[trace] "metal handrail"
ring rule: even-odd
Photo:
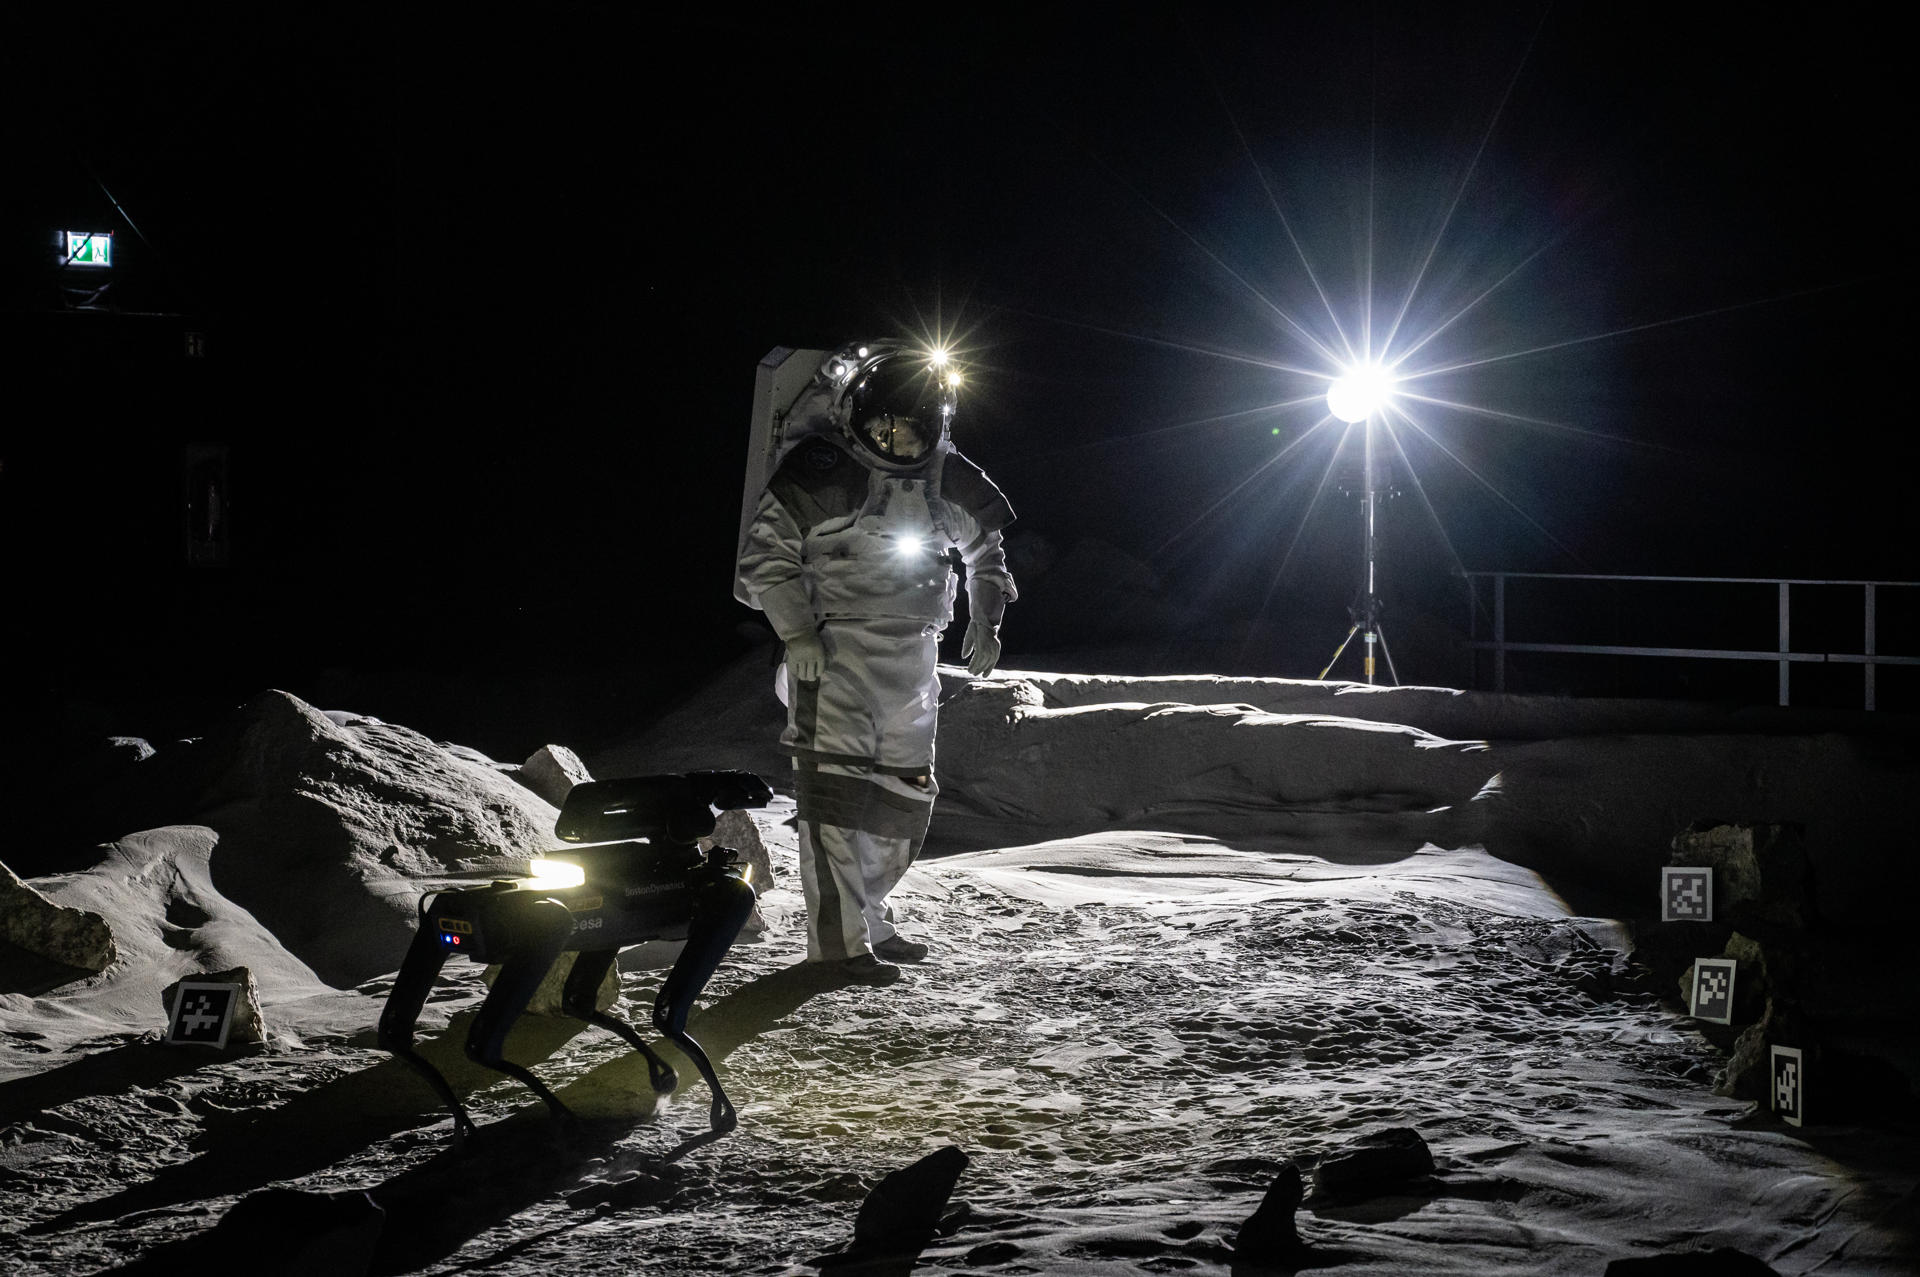
[[[1507,653],[1514,652],[1641,656],[1768,661],[1778,663],[1778,705],[1789,706],[1792,665],[1813,663],[1858,664],[1863,667],[1865,710],[1876,709],[1876,667],[1882,665],[1920,665],[1920,657],[1884,654],[1877,651],[1876,624],[1877,593],[1882,588],[1920,588],[1920,582],[1906,581],[1517,572],[1464,571],[1474,603],[1470,610],[1468,648],[1493,653],[1495,691],[1505,691]],[[1704,584],[1766,585],[1776,587],[1778,599],[1778,647],[1770,650],[1730,649],[1521,642],[1510,641],[1506,634],[1506,582],[1511,579],[1527,579]],[[1790,647],[1792,586],[1838,586],[1864,589],[1864,639],[1862,652],[1794,652]],[[1493,636],[1489,641],[1478,638],[1478,577],[1494,581]]]

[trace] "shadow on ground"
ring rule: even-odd
[[[466,1060],[462,1046],[475,1012],[463,1012],[418,1048],[462,1098],[499,1084],[524,1101],[508,1117],[484,1124],[458,1148],[435,1095],[407,1064],[391,1058],[299,1094],[277,1108],[213,1113],[192,1143],[192,1155],[141,1183],[38,1222],[25,1233],[48,1234],[229,1195],[274,1196],[275,1205],[251,1212],[237,1203],[220,1226],[148,1252],[130,1271],[171,1272],[247,1255],[263,1218],[315,1219],[348,1194],[296,1193],[262,1186],[292,1182],[339,1165],[401,1132],[424,1127],[409,1139],[420,1151],[438,1142],[439,1149],[363,1193],[385,1220],[375,1226],[370,1272],[403,1273],[443,1259],[484,1231],[578,1182],[658,1109],[644,1059],[624,1050],[555,1090],[575,1118],[558,1118],[517,1084]],[[150,1085],[192,1072],[211,1061],[140,1042],[0,1087],[8,1108],[25,1116],[91,1095]],[[799,963],[755,979],[698,1015],[689,1028],[715,1061],[795,1013],[809,998],[842,986],[838,977],[817,964]],[[558,1017],[526,1016],[509,1036],[508,1057],[524,1064],[545,1060],[587,1025]],[[721,1136],[704,1129],[663,1154],[620,1152],[620,1159],[660,1170]],[[680,1074],[680,1093],[704,1112],[705,1088],[692,1064],[665,1042],[655,1044]],[[295,1248],[306,1238],[280,1238]]]
[[[275,1109],[211,1113],[191,1145],[193,1155],[138,1184],[36,1223],[26,1233],[40,1234],[229,1194],[246,1193],[264,1184],[298,1179],[352,1157],[388,1135],[433,1120],[440,1104],[428,1086],[402,1060],[389,1059],[300,1093]],[[34,1100],[33,1109],[128,1086],[129,1072],[156,1081],[193,1070],[198,1061],[153,1061],[149,1048],[136,1046],[92,1057],[53,1075],[53,1084],[33,1087],[42,1077],[13,1083]],[[420,1053],[442,1071],[457,1094],[467,1095],[504,1082],[500,1075],[467,1061],[461,1048],[473,1013],[457,1014],[443,1033],[420,1044]],[[543,1061],[585,1025],[579,1022],[526,1016],[510,1036],[508,1056],[521,1061]]]

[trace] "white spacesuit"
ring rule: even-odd
[[[937,644],[952,616],[957,587],[951,554],[967,567],[970,622],[963,654],[975,674],[990,672],[1000,653],[998,629],[1005,604],[1015,596],[1000,535],[1014,514],[999,490],[950,444],[949,427],[957,402],[958,375],[943,359],[873,341],[831,355],[815,382],[829,395],[837,429],[810,437],[787,454],[759,499],[739,557],[740,581],[787,646],[776,685],[790,712],[782,741],[795,766],[803,889],[809,912],[809,958],[842,964],[849,978],[883,985],[900,974],[892,961],[918,961],[927,949],[895,933],[886,899],[919,852],[938,790],[932,772],[938,697]]]

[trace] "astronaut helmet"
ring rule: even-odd
[[[911,349],[897,344],[873,342],[850,348],[857,358],[841,365],[846,369],[843,429],[871,460],[891,470],[913,470],[927,463],[947,440],[957,405],[959,376],[944,352]]]

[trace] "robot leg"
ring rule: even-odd
[[[377,1044],[415,1068],[453,1114],[455,1143],[474,1133],[475,1127],[444,1076],[413,1049],[415,1027],[426,998],[448,955],[436,930],[423,923],[413,939],[379,1022]]]
[[[750,884],[729,875],[716,875],[697,898],[690,921],[687,942],[657,997],[652,1016],[655,1028],[691,1058],[713,1095],[710,1113],[711,1129],[720,1134],[737,1126],[737,1113],[720,1084],[706,1052],[684,1029],[693,1005],[734,942],[754,906],[755,894]]]
[[[514,1077],[539,1095],[556,1115],[571,1117],[571,1112],[532,1072],[503,1058],[506,1035],[524,1011],[557,956],[563,952],[572,933],[572,914],[557,901],[543,899],[530,902],[513,921],[514,946],[470,1030],[465,1052],[474,1062]]]
[[[678,1080],[675,1070],[663,1060],[627,1022],[597,1009],[595,1003],[598,988],[617,957],[617,949],[580,951],[567,980],[563,995],[564,1013],[615,1033],[646,1059],[652,1088],[659,1094],[668,1094],[676,1088]]]

